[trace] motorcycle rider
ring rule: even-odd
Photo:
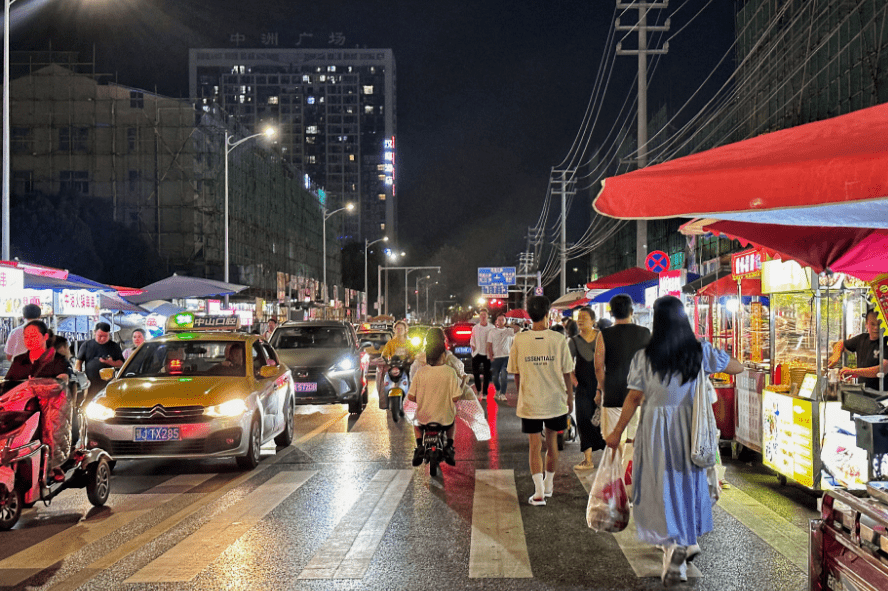
[[[377,390],[382,382],[379,377],[385,376],[389,369],[390,365],[391,359],[396,356],[405,361],[405,371],[409,372],[409,367],[413,360],[415,351],[407,336],[408,327],[406,321],[400,320],[394,324],[394,336],[386,344],[381,353],[381,357],[383,361],[379,368],[377,375]],[[404,413],[402,408],[394,409],[392,415],[394,421],[398,422],[398,416],[404,417]],[[378,393],[382,396],[386,395],[383,391]],[[400,404],[400,397],[397,402]]]
[[[455,451],[453,446],[455,433],[456,403],[462,396],[462,386],[455,370],[446,364],[446,350],[444,334],[440,328],[431,328],[426,336],[425,356],[428,364],[419,369],[410,385],[408,400],[417,403],[415,418],[417,424],[439,423],[444,426],[447,434],[447,443],[444,449],[444,460],[451,466],[455,466]],[[417,444],[412,461],[413,466],[418,466],[422,463],[425,453],[422,441],[422,430],[417,426],[413,426]]]

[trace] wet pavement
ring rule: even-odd
[[[422,589],[659,589],[660,552],[637,542],[632,532],[595,534],[585,523],[588,477],[571,468],[582,459],[578,441],[567,442],[559,463],[554,495],[543,508],[526,503],[533,490],[527,463],[527,443],[514,412],[514,393],[504,402],[485,400],[493,440],[479,443],[465,426],[458,424],[456,467],[444,466],[440,477],[430,479],[427,467],[410,467],[414,436],[406,421],[395,422],[379,408],[372,389],[369,407],[359,418],[349,416],[343,406],[299,406],[295,444],[282,450],[266,449],[258,469],[244,474],[231,461],[121,462],[115,468],[108,507],[93,509],[82,490],[65,492],[49,506],[27,510],[14,531],[0,533],[0,588],[7,589]],[[682,588],[706,590],[806,590],[807,521],[816,517],[817,497],[795,486],[782,486],[753,453],[744,461],[725,459],[726,479],[731,485],[714,510],[715,530],[700,540],[702,551]]]

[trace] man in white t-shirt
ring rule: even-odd
[[[509,356],[508,371],[514,374],[518,396],[517,415],[522,421],[522,431],[528,435],[529,445],[529,462],[535,490],[528,502],[532,505],[546,505],[545,498],[553,496],[554,476],[558,459],[557,432],[567,429],[567,418],[573,408],[573,389],[571,375],[575,365],[567,341],[561,334],[548,330],[547,319],[550,302],[543,296],[533,296],[527,300],[526,309],[533,322],[533,330],[516,334]],[[546,457],[544,462],[542,456],[542,429],[546,428]],[[545,464],[545,478],[542,472]]]
[[[5,347],[5,352],[7,359],[11,361],[13,358],[27,351],[24,341],[23,331],[28,322],[41,318],[41,310],[39,306],[35,304],[27,304],[22,308],[23,323],[9,333]]]
[[[479,400],[483,400],[487,394],[491,379],[491,359],[488,355],[488,341],[489,333],[494,327],[488,320],[488,311],[483,308],[479,312],[479,323],[473,327],[470,341],[472,356],[472,369]]]

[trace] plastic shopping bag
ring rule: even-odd
[[[624,482],[628,498],[631,499],[633,495],[633,487],[632,474],[634,450],[634,443],[627,442],[623,444],[623,461],[622,465],[624,468]]]
[[[712,406],[710,389],[711,384],[701,365],[701,368],[696,381],[692,417],[691,460],[696,465],[703,468],[708,468],[715,465],[719,438],[718,431]]]
[[[624,483],[624,472],[620,450],[611,451],[608,447],[602,456],[598,471],[589,494],[586,515],[588,526],[597,532],[620,532],[627,527],[630,516],[629,502]]]

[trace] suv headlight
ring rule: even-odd
[[[347,357],[342,359],[331,367],[329,371],[336,372],[340,372],[351,371],[355,369],[355,364],[352,358]]]
[[[221,404],[207,407],[204,410],[204,414],[209,416],[222,418],[227,417],[236,417],[241,415],[247,411],[247,407],[245,401],[241,399],[233,399]]]
[[[88,404],[85,410],[85,415],[89,420],[100,421],[105,421],[114,417],[116,411],[94,401]]]
[[[413,346],[417,347],[421,345],[423,340],[420,336],[415,336],[410,338],[410,341]]]

